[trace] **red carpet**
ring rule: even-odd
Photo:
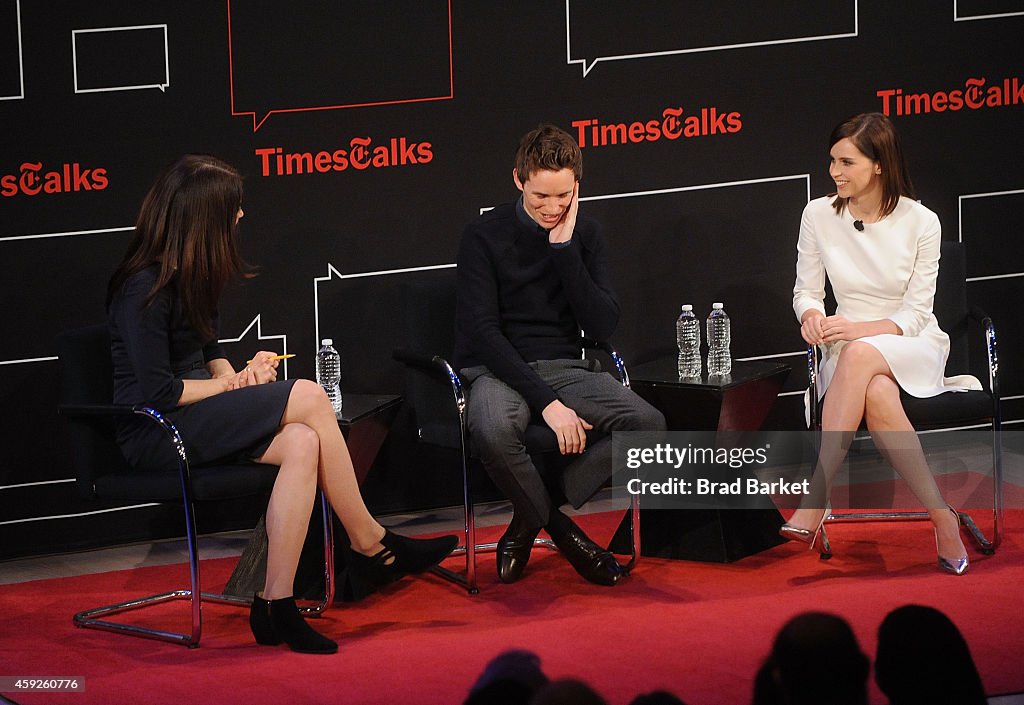
[[[485,663],[504,648],[521,647],[537,651],[549,676],[576,676],[589,682],[614,705],[625,705],[635,694],[661,688],[671,690],[692,705],[749,703],[752,676],[768,649],[774,633],[790,617],[806,609],[834,611],[850,621],[864,650],[873,655],[877,626],[888,611],[907,602],[931,605],[947,613],[964,632],[989,695],[1024,691],[1024,615],[1018,589],[1024,578],[1024,510],[1008,512],[1008,528],[1001,551],[989,558],[971,549],[972,569],[959,579],[936,570],[933,536],[927,523],[845,524],[829,529],[836,558],[826,563],[794,543],[727,565],[644,559],[626,582],[611,590],[587,584],[558,555],[536,550],[524,581],[508,587],[497,583],[490,554],[481,558],[481,594],[473,597],[433,576],[405,580],[362,603],[333,608],[317,627],[341,642],[338,656],[300,656],[282,648],[257,647],[249,636],[246,612],[221,605],[206,606],[202,647],[196,650],[71,626],[71,615],[79,610],[179,586],[186,579],[182,566],[158,567],[0,587],[0,676],[85,676],[86,693],[11,695],[18,703],[212,703],[258,705],[265,703],[460,703]],[[204,583],[216,587],[228,578],[233,560],[205,561]],[[596,515],[584,522],[596,538],[610,535],[619,515]],[[159,609],[183,626],[186,619],[182,603]],[[885,702],[873,688],[872,703]]]

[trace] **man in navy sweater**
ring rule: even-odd
[[[662,430],[666,426],[662,414],[600,369],[596,362],[581,359],[581,329],[590,339],[608,339],[618,323],[619,303],[609,280],[604,238],[596,222],[579,214],[579,182],[582,172],[582,153],[570,135],[553,125],[544,125],[524,136],[517,151],[513,179],[522,194],[515,204],[500,205],[466,227],[458,254],[455,365],[469,385],[468,424],[472,439],[492,480],[513,504],[514,518],[497,545],[498,578],[509,584],[521,578],[535,538],[543,527],[580,575],[594,583],[614,586],[624,572],[611,553],[591,541],[559,507],[567,500],[578,509],[612,476],[611,431]],[[541,471],[526,452],[523,433],[531,419],[542,419],[556,435],[564,461]],[[589,448],[585,431],[593,429],[606,434]]]

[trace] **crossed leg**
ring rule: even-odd
[[[967,555],[961,539],[957,520],[948,509],[929,469],[919,440],[900,402],[898,385],[889,366],[880,352],[868,343],[852,341],[843,348],[825,400],[822,415],[822,447],[812,481],[812,496],[828,497],[835,476],[846,455],[854,432],[864,419],[876,444],[927,510],[936,530],[938,554],[949,559]],[[794,527],[813,530],[819,524],[824,511],[824,507],[800,507],[791,518],[789,524]]]
[[[263,597],[268,600],[292,596],[295,573],[305,537],[317,487],[321,488],[350,538],[354,551],[371,556],[384,548],[380,542],[386,531],[369,513],[362,499],[348,450],[327,397],[320,386],[308,380],[298,380],[294,385],[285,408],[279,431],[259,461],[280,466],[279,472],[273,488],[266,516],[268,543],[267,574]]]

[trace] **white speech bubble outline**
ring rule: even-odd
[[[0,237],[0,243],[36,239],[44,239],[53,238],[129,231],[134,230],[134,226],[126,227],[86,230],[69,231],[63,232],[8,236]],[[18,364],[37,363],[57,360],[58,356],[42,356],[44,357],[22,358],[0,360],[0,366]]]
[[[566,32],[567,64],[582,64],[585,78],[598,62],[634,59],[683,54],[699,53],[764,46],[819,41],[855,37],[859,36],[859,0],[853,0],[854,16],[854,30],[850,33],[842,33],[805,37],[799,37],[777,40],[771,40],[714,46],[619,55],[594,58],[589,64],[587,59],[572,59],[570,28],[570,0],[565,0],[566,16]]]
[[[993,19],[1020,16],[1024,16],[1024,11],[1014,12],[1008,12],[987,14],[975,15],[968,15],[960,16],[958,6],[958,0],[953,0],[953,21],[956,22]]]
[[[24,78],[23,53],[23,46],[21,32],[21,23],[20,0],[14,0],[15,4],[17,23],[18,56],[19,68],[19,77],[20,91],[19,95],[5,96],[0,96],[0,101],[7,100],[15,100],[24,99],[25,95]]]
[[[963,243],[963,200],[983,198],[999,197],[1024,194],[1024,189],[1016,189],[1003,191],[971,194],[965,194],[958,196],[958,241]],[[965,278],[967,282],[1000,279],[1024,277],[1024,272],[1016,272],[1014,273],[1008,273],[982,276],[970,277]]]
[[[257,340],[281,340],[281,354],[287,355],[289,353],[287,341],[287,334],[269,335],[265,335],[262,330],[262,322],[261,318],[262,314],[257,314],[254,318],[238,336],[234,338],[221,338],[217,341],[222,344],[229,343],[236,343],[242,341],[252,328],[256,327]],[[284,371],[283,379],[288,379],[288,359],[282,360]]]
[[[321,341],[320,330],[319,283],[329,282],[333,279],[348,279],[385,276],[397,274],[437,270],[457,267],[454,263],[405,268],[346,274],[342,273],[330,263],[327,263],[327,276],[313,278],[314,298],[315,338],[314,349],[319,349]]]
[[[73,71],[74,77],[74,94],[150,89],[155,87],[164,93],[170,84],[169,73],[169,54],[167,32],[167,24],[154,24],[152,25],[143,25],[72,30]],[[154,29],[162,29],[165,60],[165,73],[163,82],[154,84],[147,84],[98,88],[80,89],[77,62],[77,34],[145,30],[152,30]]]

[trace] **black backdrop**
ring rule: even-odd
[[[0,355],[0,558],[181,532],[162,510],[150,507],[103,512],[76,496],[59,436],[54,335],[64,328],[102,320],[104,284],[125,246],[141,197],[158,170],[184,152],[215,152],[246,174],[244,251],[262,275],[230,290],[222,305],[223,336],[235,361],[262,347],[297,353],[286,374],[310,377],[318,337],[331,336],[342,351],[346,391],[401,391],[401,374],[390,361],[390,349],[402,341],[394,291],[420,268],[451,264],[463,225],[484,209],[515,197],[510,165],[518,136],[545,120],[561,125],[584,144],[583,209],[606,224],[624,316],[615,343],[635,363],[672,351],[674,317],[684,301],[702,312],[721,299],[733,318],[735,357],[777,356],[796,368],[769,424],[794,430],[801,425],[801,343],[790,306],[799,213],[808,199],[830,191],[826,162],[828,130],[841,118],[859,111],[887,110],[903,135],[920,199],[940,215],[945,237],[967,243],[969,292],[1000,324],[1007,420],[1023,420],[1019,300],[1024,291],[1024,249],[1019,244],[1024,182],[1017,167],[1024,147],[1024,0],[796,0],[697,2],[391,0],[385,3],[224,1],[76,3],[0,0],[0,278],[5,296]],[[367,491],[376,511],[444,503],[457,494],[439,489],[429,457],[416,452],[408,418],[401,416]]]

